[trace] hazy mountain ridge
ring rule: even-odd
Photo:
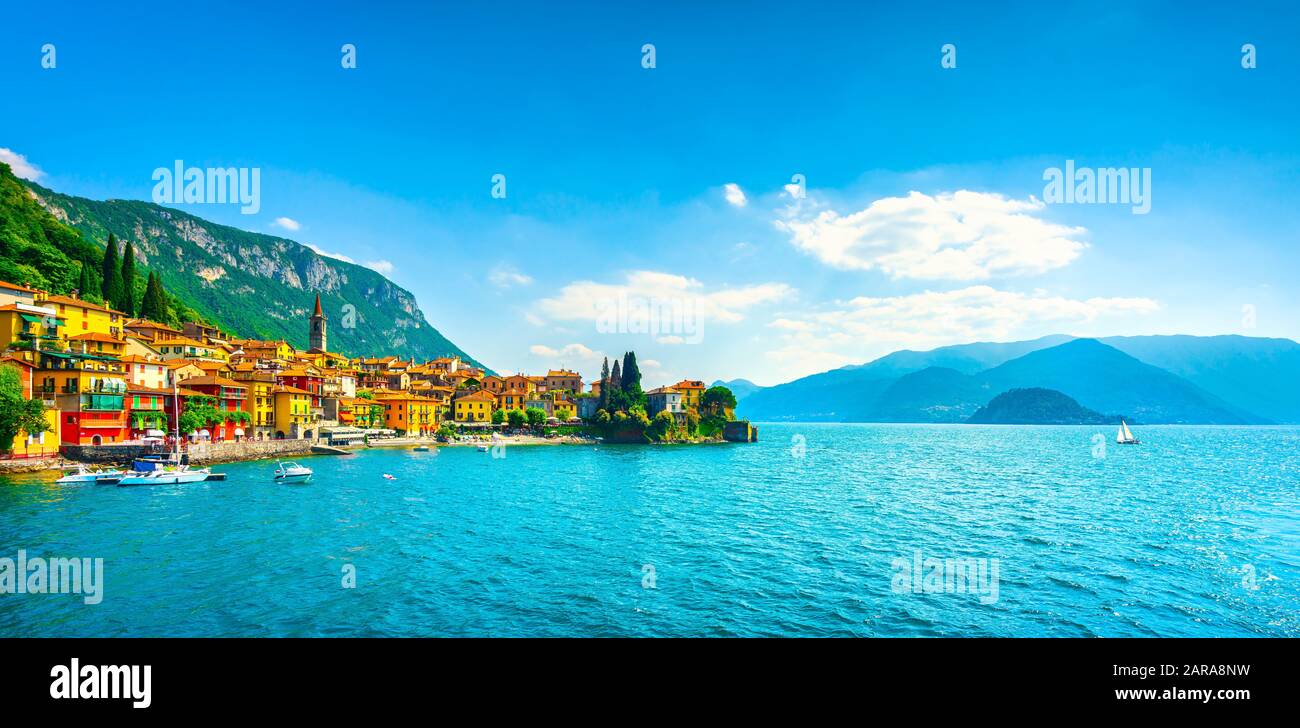
[[[900,351],[858,366],[837,369],[757,391],[740,403],[740,415],[756,420],[807,421],[962,422],[1003,392],[1018,388],[1045,388],[1062,392],[1083,407],[1105,413],[1124,413],[1143,422],[1249,424],[1300,422],[1300,345],[1288,340],[1241,337],[1119,337],[1098,340],[1051,336],[1024,342],[967,344],[944,347],[927,352]],[[1258,404],[1269,387],[1274,394],[1263,409],[1244,406],[1243,400]],[[1195,381],[1146,360],[1161,361],[1194,377]],[[1226,368],[1213,366],[1215,362],[1226,362]]]

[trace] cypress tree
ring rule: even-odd
[[[148,279],[144,296],[142,301],[140,314],[142,318],[162,323],[168,323],[169,315],[167,303],[160,277],[151,272]]]
[[[641,390],[641,376],[634,352],[628,351],[624,357],[621,375],[621,388],[626,391],[639,394]]]
[[[606,409],[608,402],[610,373],[608,357],[605,357],[603,361],[600,380],[601,384],[599,398],[599,409]]]
[[[135,267],[133,243],[129,239],[124,247],[120,273],[122,281],[122,295],[116,306],[128,316],[135,317],[134,292]]]
[[[121,298],[122,283],[120,265],[117,249],[117,242],[114,234],[110,233],[106,246],[102,267],[101,296],[106,306],[115,306]]]
[[[611,394],[621,388],[621,373],[619,361],[616,358],[610,376],[608,389],[611,389]]]
[[[84,297],[88,295],[93,295],[93,290],[94,286],[90,270],[90,266],[87,262],[83,260],[80,267],[80,276],[78,286],[78,295]]]

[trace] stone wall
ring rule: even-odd
[[[306,440],[274,440],[256,441],[247,440],[240,442],[229,441],[213,443],[191,443],[183,454],[188,455],[188,462],[196,465],[201,464],[240,461],[304,455],[309,453],[314,441]],[[120,445],[86,446],[80,445],[66,445],[61,448],[63,456],[74,461],[101,464],[129,464],[131,460],[152,451],[146,446]]]
[[[723,433],[723,439],[729,442],[736,442],[749,443],[758,441],[758,428],[753,426],[746,420],[738,420],[725,423]]]
[[[226,442],[204,444],[198,443],[192,444],[189,450],[190,462],[197,465],[202,464],[251,460],[304,455],[309,454],[314,442],[309,440],[286,440]]]
[[[80,445],[63,445],[60,449],[61,454],[66,458],[80,462],[102,464],[128,464],[132,459],[151,451],[149,447],[142,445],[104,445],[100,446]]]

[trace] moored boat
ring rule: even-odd
[[[312,469],[297,464],[293,462],[278,462],[278,467],[275,472],[273,479],[282,482],[300,482],[311,478],[313,474]]]
[[[206,481],[211,472],[207,469],[192,469],[184,465],[166,466],[145,472],[132,472],[125,475],[116,483],[120,486],[151,485],[183,484]]]
[[[126,473],[120,470],[112,470],[104,471],[88,469],[85,465],[78,464],[75,472],[63,476],[55,481],[60,484],[85,483],[114,484]]]

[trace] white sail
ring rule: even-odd
[[[1136,440],[1124,420],[1121,420],[1121,425],[1119,430],[1117,433],[1117,443],[1130,443]]]

